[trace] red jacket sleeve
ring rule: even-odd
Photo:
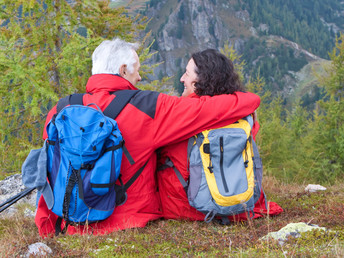
[[[230,124],[254,112],[258,107],[260,103],[260,98],[255,94],[248,92],[237,92],[233,94],[213,96],[203,96],[199,98],[181,98],[160,94],[158,99],[156,112],[154,120],[154,140],[156,148],[173,143],[187,139],[203,130],[220,127]]]
[[[252,131],[253,138],[256,142],[256,136],[260,128],[260,123],[259,125],[258,121],[255,121],[254,126],[253,124]]]

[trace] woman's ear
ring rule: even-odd
[[[196,85],[195,87],[196,81],[193,81],[191,85],[192,87],[192,92],[194,93],[196,89]]]
[[[125,64],[124,64],[120,67],[120,71],[119,72],[121,77],[125,77],[127,69],[127,65]]]

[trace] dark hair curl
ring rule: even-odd
[[[244,91],[244,87],[240,80],[238,73],[234,70],[234,66],[231,60],[222,54],[218,51],[214,49],[206,49],[206,50],[194,53],[191,58],[194,60],[196,67],[195,71],[197,75],[198,79],[195,85],[195,93],[200,96],[205,95],[209,95],[211,96],[223,94],[231,94],[237,91]]]

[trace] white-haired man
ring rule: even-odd
[[[234,94],[211,97],[205,96],[196,99],[188,98],[181,98],[152,91],[139,91],[130,101],[118,116],[116,120],[126,142],[126,146],[136,163],[132,166],[127,159],[123,157],[121,169],[123,183],[125,183],[146,163],[144,170],[127,191],[127,199],[124,204],[116,207],[112,215],[106,220],[86,226],[69,226],[68,234],[81,233],[105,234],[117,230],[135,227],[144,227],[148,221],[161,218],[160,200],[157,191],[157,183],[155,174],[156,168],[156,150],[162,146],[184,140],[206,129],[220,127],[234,122],[254,112],[260,104],[260,99],[257,95],[250,93],[238,92]],[[92,56],[93,67],[91,76],[86,86],[86,93],[83,98],[83,105],[96,103],[103,111],[115,97],[114,92],[121,90],[138,90],[135,86],[141,79],[139,73],[140,63],[136,52],[138,45],[117,38],[111,41],[107,40],[101,43],[95,50]],[[55,229],[56,216],[48,210],[42,197],[39,202],[36,218],[36,223],[42,236],[53,234]],[[56,112],[56,106],[48,113],[47,122]],[[43,137],[47,137],[45,131]]]
[[[113,41],[106,40],[101,43],[95,50],[92,56],[92,74],[117,74],[129,81],[134,87],[141,79],[139,72],[140,66],[139,58],[136,52],[140,44],[136,43],[129,43],[117,38]]]

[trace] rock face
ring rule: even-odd
[[[262,71],[265,67],[270,67],[264,75],[260,74],[266,81],[268,88],[274,96],[280,95],[289,102],[295,100],[294,93],[299,99],[306,91],[296,91],[297,87],[303,86],[296,75],[300,66],[310,64],[315,61],[320,61],[319,57],[312,54],[309,47],[307,52],[302,46],[291,41],[287,34],[281,34],[275,35],[271,23],[264,21],[256,21],[254,12],[250,13],[246,1],[227,0],[146,0],[147,7],[143,14],[150,19],[145,33],[152,32],[146,43],[154,42],[151,49],[158,52],[151,60],[147,61],[147,65],[162,63],[154,69],[154,74],[149,79],[161,79],[164,75],[176,77],[166,86],[179,88],[178,82],[192,53],[209,48],[221,49],[226,45],[232,46],[239,56],[244,56],[249,70],[244,73],[245,78],[255,75],[258,70]],[[340,24],[335,25],[322,21],[326,26],[336,32],[340,31]],[[272,69],[271,64],[282,63],[278,69]],[[307,86],[307,93],[313,89],[316,83]],[[281,53],[282,46],[289,51]],[[282,72],[277,74],[277,80],[275,71]],[[278,35],[285,35],[284,38]]]
[[[147,28],[153,31],[152,32],[156,42],[155,48],[159,51],[159,55],[158,60],[154,60],[153,63],[162,59],[164,63],[158,67],[155,74],[159,74],[159,70],[163,70],[169,76],[175,75],[177,70],[181,68],[184,69],[188,61],[190,55],[194,52],[202,50],[206,48],[213,48],[217,49],[221,48],[226,44],[233,45],[236,51],[240,52],[245,41],[236,35],[240,35],[235,30],[240,26],[247,26],[247,31],[249,31],[249,23],[248,14],[243,11],[239,13],[234,10],[234,5],[229,3],[231,1],[217,0],[190,0],[168,1],[164,0],[148,10],[147,16],[153,18]],[[156,21],[161,20],[163,15],[166,16],[165,21],[158,29],[154,27]],[[236,24],[235,28],[227,25],[230,21]]]
[[[25,189],[25,187],[22,183],[22,179],[21,174],[17,174],[8,177],[0,182],[0,204],[2,204],[11,198]],[[27,203],[33,206],[37,205],[36,204],[36,198],[37,192],[35,189],[34,191],[24,197],[17,202],[6,209],[1,213],[0,212],[0,216],[8,216],[12,215],[17,212],[17,210],[16,206],[19,204]]]

